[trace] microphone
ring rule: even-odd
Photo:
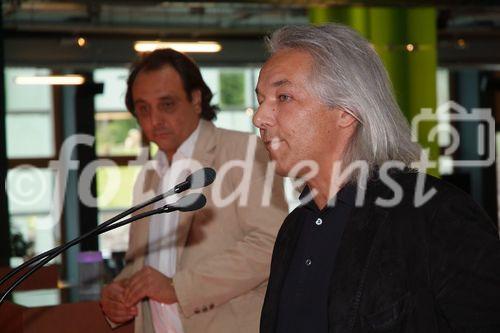
[[[209,167],[205,167],[198,170],[188,176],[184,182],[178,184],[172,189],[162,194],[156,196],[142,203],[132,207],[125,211],[99,225],[98,228],[105,229],[113,223],[132,213],[149,205],[174,194],[178,194],[190,189],[198,189],[212,184],[216,177],[216,173],[214,169]],[[34,257],[25,262],[11,271],[0,279],[0,286],[17,273],[29,265],[43,258],[51,255],[61,247],[59,246]],[[89,235],[94,231],[91,231],[85,235]]]
[[[203,194],[199,193],[191,193],[179,199],[176,203],[172,204],[167,204],[159,208],[155,209],[151,211],[141,213],[123,221],[118,222],[101,229],[95,229],[96,234],[101,234],[130,223],[148,216],[176,211],[186,212],[191,211],[197,210],[203,208],[206,204],[206,198]]]
[[[175,204],[168,204],[156,209],[138,214],[123,221],[121,221],[111,225],[104,223],[91,231],[49,251],[45,258],[37,256],[39,260],[38,262],[32,265],[31,269],[14,281],[10,287],[4,292],[0,298],[0,306],[7,296],[21,283],[37,270],[61,253],[73,246],[81,242],[87,238],[93,236],[106,232],[146,217],[157,214],[178,211],[184,212],[197,210],[205,206],[206,202],[206,197],[200,193],[192,193],[180,198]],[[1,279],[4,280],[5,277]]]
[[[213,183],[214,179],[215,181],[216,173],[213,168],[206,167],[201,169],[200,169],[193,173],[188,176],[185,181],[177,185],[173,189],[174,193],[180,193],[188,189],[196,189],[205,187]]]
[[[200,209],[206,205],[206,198],[203,194],[199,193],[191,193],[181,198],[174,204],[169,205],[165,205],[163,208],[167,207],[168,209],[177,210],[184,212],[192,211]]]

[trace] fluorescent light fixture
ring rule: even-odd
[[[212,41],[185,42],[172,42],[150,41],[137,41],[134,46],[135,51],[140,52],[151,52],[157,49],[161,49],[170,48],[175,50],[179,52],[188,53],[214,53],[219,52],[222,48],[220,44],[216,42]]]
[[[15,84],[22,85],[80,85],[85,82],[85,78],[80,75],[63,75],[61,76],[17,76],[14,80]]]

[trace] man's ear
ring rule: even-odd
[[[340,114],[338,119],[338,123],[339,127],[344,128],[346,128],[357,125],[357,119],[352,115],[350,111],[345,111],[344,109],[340,109],[338,110]]]
[[[199,114],[201,114],[202,109],[201,96],[201,91],[197,89],[195,90],[193,90],[191,94],[191,100],[192,104],[196,107],[195,111]]]

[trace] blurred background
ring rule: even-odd
[[[209,47],[191,55],[198,63],[220,109],[215,124],[220,127],[256,133],[250,119],[257,105],[254,92],[259,70],[268,55],[263,40],[271,31],[288,24],[339,22],[355,28],[369,40],[382,58],[392,80],[399,104],[410,122],[426,108],[435,113],[439,106],[439,116],[425,117],[414,123],[420,144],[429,149],[430,160],[437,162],[429,172],[447,179],[471,194],[494,221],[498,221],[498,181],[496,141],[500,138],[496,129],[500,110],[500,3],[496,1],[410,1],[406,0],[368,1],[209,1],[205,2],[129,0],[101,1],[2,0],[0,62],[3,68],[0,91],[0,179],[5,185],[0,201],[0,266],[15,266],[27,259],[87,231],[130,206],[133,182],[141,165],[156,149],[145,140],[134,118],[125,110],[124,99],[128,69],[131,63],[139,58],[141,47],[157,47],[159,42],[195,43],[190,47]],[[116,268],[127,246],[128,228],[124,227],[87,242],[55,260],[62,278],[71,283],[77,277],[76,256],[79,251],[100,250],[105,260],[117,259],[109,267]],[[90,134],[91,142],[66,140],[75,134]],[[72,82],[53,82],[54,76],[69,76]],[[451,149],[457,138],[452,133],[459,133],[459,145]],[[150,41],[146,46],[138,41]],[[473,161],[472,166],[462,161]]]

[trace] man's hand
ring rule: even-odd
[[[132,307],[144,298],[149,298],[159,302],[169,304],[176,303],[177,299],[171,278],[169,278],[153,268],[148,266],[147,265],[130,278],[129,282],[125,291],[124,301],[126,306]]]
[[[116,281],[104,287],[101,296],[100,304],[103,311],[106,316],[113,322],[117,324],[121,324],[126,322],[134,318],[137,314],[137,308],[134,306],[125,306],[125,291],[128,284],[128,280],[119,280],[121,281]]]

